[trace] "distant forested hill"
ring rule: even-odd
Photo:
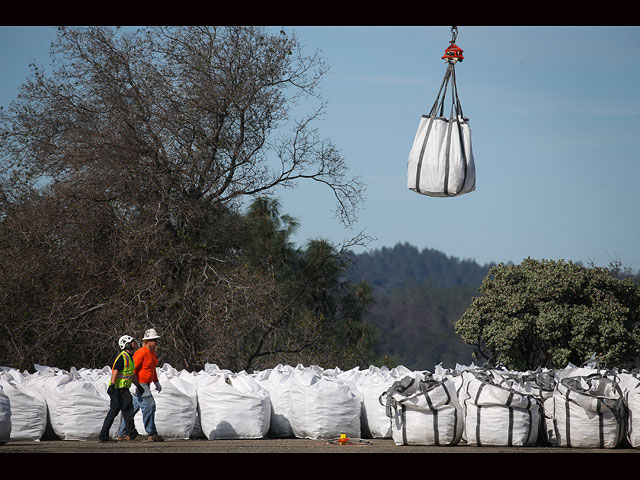
[[[375,302],[366,317],[367,322],[375,326],[379,334],[377,353],[383,362],[388,354],[387,366],[400,364],[413,369],[433,371],[435,365],[442,363],[446,367],[454,367],[456,363],[470,364],[472,347],[464,343],[453,330],[453,324],[468,307],[473,296],[478,295],[478,288],[492,264],[481,266],[473,260],[461,260],[432,249],[419,250],[410,244],[401,243],[391,248],[386,247],[370,252],[354,255],[355,261],[349,275],[349,280],[354,281],[364,280],[373,287]]]

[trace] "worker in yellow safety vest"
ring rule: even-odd
[[[138,347],[137,341],[131,336],[125,335],[119,338],[119,346],[121,351],[113,363],[111,379],[107,391],[110,398],[110,408],[104,420],[103,424],[99,437],[99,442],[104,442],[117,441],[109,436],[109,431],[118,413],[122,412],[128,435],[122,440],[138,441],[147,439],[139,435],[135,427],[132,397],[129,389],[134,383],[138,390],[138,394],[142,396],[142,388],[134,372],[135,367],[132,354]]]

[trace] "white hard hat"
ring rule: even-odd
[[[135,341],[136,340],[132,337],[128,335],[123,335],[125,336],[120,337],[118,343],[121,350],[124,350],[130,343]]]
[[[155,329],[151,328],[151,329],[146,330],[144,335],[143,340],[151,340],[160,338]]]

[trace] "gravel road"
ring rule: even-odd
[[[96,441],[51,441],[27,442],[10,442],[0,447],[0,453],[87,453],[91,454],[104,453],[240,453],[328,453],[332,454],[353,453],[376,453],[380,454],[405,453],[497,453],[502,454],[515,453],[519,454],[530,453],[568,453],[627,454],[640,453],[639,449],[627,448],[605,449],[591,449],[536,447],[479,447],[463,445],[437,447],[433,446],[398,446],[390,439],[379,439],[367,440],[368,445],[342,445],[328,444],[323,440],[295,439],[257,439],[253,440],[181,440],[160,442],[117,442],[104,444]]]

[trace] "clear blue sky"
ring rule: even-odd
[[[636,271],[640,270],[640,233],[638,185],[640,178],[640,27],[551,27],[460,26],[456,43],[464,50],[465,60],[456,67],[459,94],[464,113],[470,120],[477,175],[477,191],[455,198],[432,198],[416,194],[406,188],[407,159],[420,117],[432,106],[446,67],[441,57],[451,37],[450,27],[297,26],[283,28],[296,34],[310,50],[319,49],[331,70],[322,83],[321,92],[329,107],[319,126],[321,135],[332,140],[341,150],[353,174],[361,174],[367,186],[366,200],[353,231],[347,230],[333,217],[334,201],[328,189],[307,184],[279,195],[283,211],[296,217],[302,224],[296,239],[302,246],[308,238],[326,238],[337,244],[361,230],[378,239],[370,244],[370,250],[407,242],[419,248],[434,248],[454,257],[480,262],[521,262],[524,258],[573,260],[605,266],[615,259]],[[46,64],[50,39],[56,34],[54,27],[0,27],[0,105],[7,106],[25,79],[31,59]]]

